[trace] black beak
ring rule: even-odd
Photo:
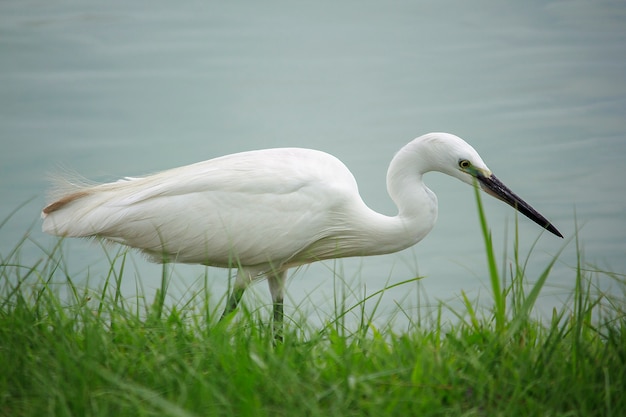
[[[493,174],[488,177],[479,174],[477,177],[483,190],[487,193],[505,202],[536,223],[549,231],[555,235],[562,238],[562,234],[545,218],[523,200],[515,194],[498,179]]]

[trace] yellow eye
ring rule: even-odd
[[[471,167],[471,165],[470,161],[464,159],[459,161],[459,167],[464,170],[465,170]]]

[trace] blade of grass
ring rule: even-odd
[[[327,325],[325,329],[321,329],[324,331],[329,327],[334,325],[338,322],[342,320],[345,316],[353,310],[359,307],[369,300],[377,296],[378,296],[386,291],[396,287],[417,281],[422,279],[424,277],[415,277],[410,279],[399,282],[385,287],[375,292],[364,298],[352,306],[344,310],[339,314],[329,323]]]
[[[525,295],[523,303],[510,323],[507,332],[507,336],[513,336],[528,319],[530,313],[534,307],[537,299],[554,265],[567,245],[568,245],[572,238],[569,238],[554,256],[540,275],[538,279],[534,284],[530,292]]]
[[[500,281],[492,240],[491,233],[488,227],[481,199],[479,187],[475,180],[474,186],[476,201],[486,253],[490,280],[494,302],[494,313],[496,325],[496,332],[501,332],[504,328],[506,316],[506,308],[505,297],[501,290]]]
[[[94,366],[94,371],[102,377],[103,379],[120,388],[120,392],[125,392],[127,396],[137,398],[139,402],[145,405],[149,405],[158,410],[162,411],[164,415],[182,417],[191,417],[196,415],[165,399],[161,393],[135,383],[125,381],[117,375],[103,368]]]

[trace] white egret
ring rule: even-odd
[[[292,267],[330,258],[373,255],[395,252],[416,244],[430,232],[437,218],[437,197],[422,181],[422,175],[430,171],[439,171],[472,185],[475,178],[484,191],[504,201],[547,230],[560,237],[560,232],[528,204],[513,193],[495,177],[475,150],[459,137],[445,133],[430,133],[415,139],[399,150],[392,160],[387,173],[387,189],[399,212],[393,217],[372,211],[361,199],[355,179],[346,166],[335,157],[321,151],[293,148],[259,150],[229,155],[139,178],[128,178],[115,182],[92,186],[75,186],[43,209],[43,231],[54,235],[70,237],[99,237],[139,249],[156,262],[194,263],[239,269],[223,315],[235,309],[246,287],[255,279],[267,277],[273,302],[275,323],[283,320],[283,296],[287,270]]]

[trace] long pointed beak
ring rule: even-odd
[[[477,177],[483,190],[487,193],[505,202],[536,223],[549,231],[555,235],[562,238],[563,236],[550,222],[502,183],[495,175],[486,176],[478,174]]]

